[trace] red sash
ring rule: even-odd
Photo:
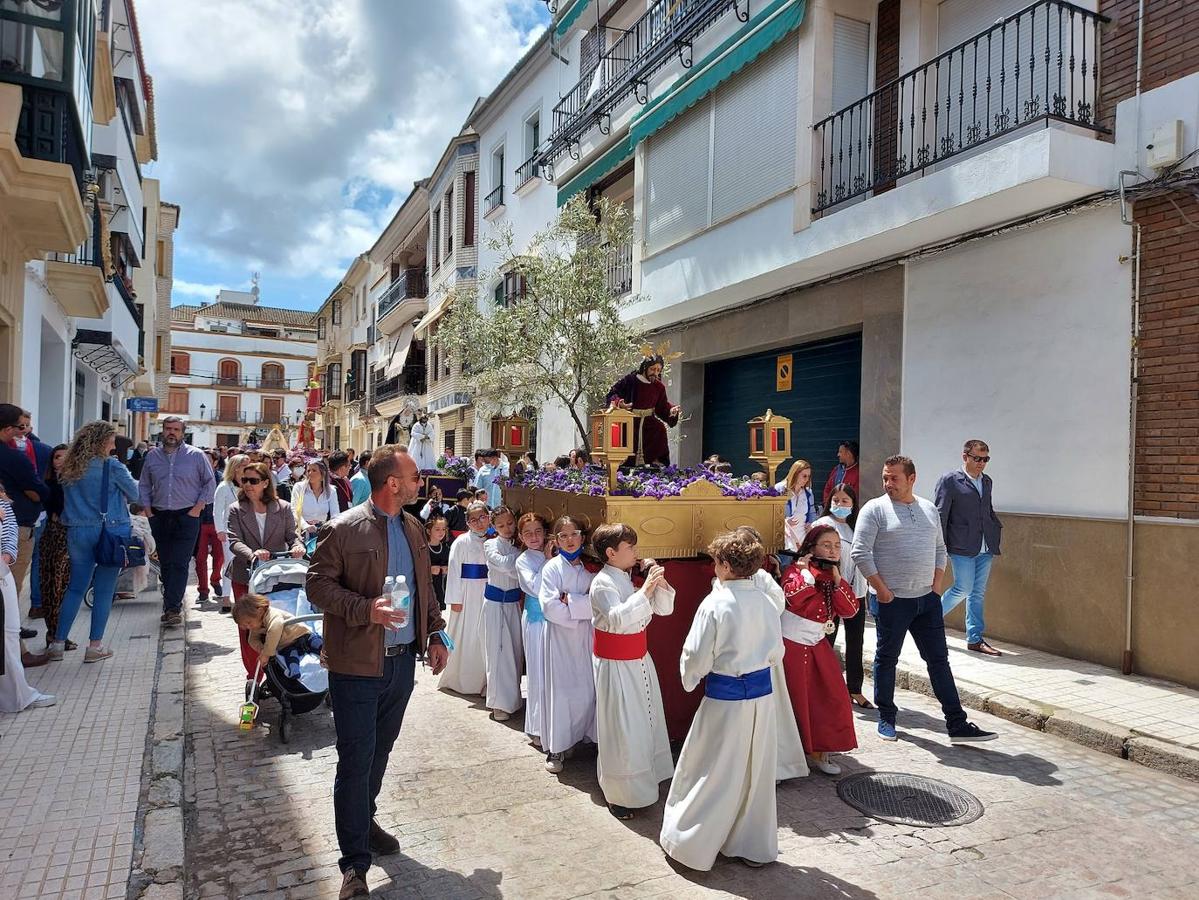
[[[617,634],[594,629],[593,655],[602,659],[625,661],[637,660],[643,658],[648,651],[647,642],[647,631],[642,631],[631,634]]]

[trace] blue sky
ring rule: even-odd
[[[316,310],[355,255],[368,249],[416,180],[427,175],[449,139],[460,129],[476,97],[486,95],[535,40],[550,19],[543,0],[211,0],[199,4],[172,0],[136,0],[147,67],[154,80],[159,159],[144,171],[162,181],[162,197],[183,207],[176,240],[173,303],[209,302],[220,288],[249,289],[251,271],[260,271],[264,304]]]

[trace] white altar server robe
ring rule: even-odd
[[[521,602],[500,602],[484,599],[483,619],[485,636],[486,704],[488,709],[497,709],[510,713],[518,711],[522,704],[520,677],[523,664],[523,644],[521,618]],[[488,568],[488,584],[505,591],[519,588],[516,564],[520,551],[507,539],[496,537],[486,541],[484,547]]]
[[[485,693],[486,677],[484,646],[483,597],[487,579],[466,579],[462,577],[462,568],[464,564],[486,565],[485,537],[468,531],[457,538],[452,545],[449,556],[446,591],[446,601],[448,605],[461,604],[463,608],[457,612],[450,610],[448,632],[455,645],[438,683],[439,688],[469,695],[481,695]]]
[[[546,625],[539,598],[541,572],[547,561],[542,550],[525,550],[517,560],[517,575],[520,586],[526,595],[525,608],[522,618],[522,624],[526,679],[526,701],[524,723],[525,733],[533,737],[541,738],[544,703],[544,689],[545,643]],[[529,605],[536,603],[536,609],[530,612]]]
[[[555,556],[542,569],[539,596],[546,621],[544,707],[542,718],[542,746],[548,753],[563,753],[585,738],[594,741],[596,737],[595,691],[591,660],[593,635],[589,591],[593,576],[581,564],[572,565],[563,556]]]

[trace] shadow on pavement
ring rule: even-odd
[[[371,885],[371,896],[385,898],[427,898],[442,897],[469,900],[473,898],[490,898],[503,896],[500,887],[502,873],[489,869],[476,869],[468,876],[451,870],[430,868],[401,854],[394,856],[375,859],[368,881]],[[377,882],[379,869],[388,874],[390,882]]]
[[[942,764],[949,767],[1016,778],[1028,784],[1039,786],[1059,786],[1063,782],[1052,774],[1059,770],[1057,765],[1041,757],[1026,753],[1012,755],[979,746],[957,746],[939,743],[928,739],[909,734],[902,739],[935,755]]]
[[[872,900],[876,894],[816,868],[793,865],[779,861],[758,869],[752,869],[735,860],[720,857],[711,872],[697,872],[669,860],[670,866],[679,876],[692,883],[709,889],[723,891],[746,900],[779,900],[795,898],[812,898],[820,900]]]

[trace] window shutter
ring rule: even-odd
[[[646,169],[646,243],[651,253],[706,227],[708,223],[709,190],[708,183],[711,103],[706,99],[675,119],[650,139]]]
[[[463,243],[464,247],[472,247],[475,243],[476,173],[472,171],[467,171],[464,177],[464,230]]]
[[[797,45],[793,40],[784,40],[716,91],[712,176],[712,221],[719,221],[758,204],[794,186],[797,124]]]
[[[869,91],[870,39],[870,24],[838,15],[834,17],[832,85],[832,111],[840,110],[862,99]]]

